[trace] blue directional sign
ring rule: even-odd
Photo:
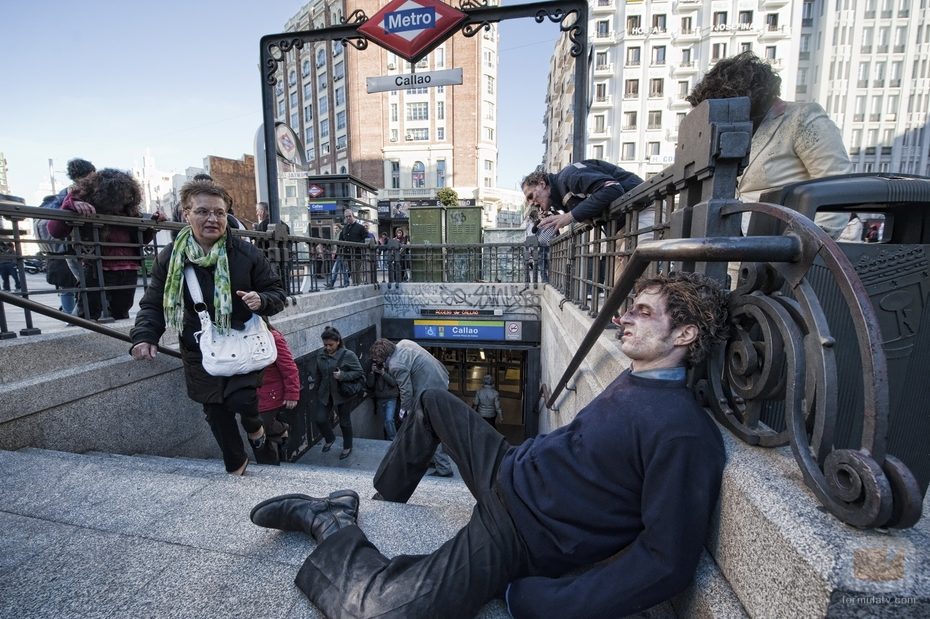
[[[475,340],[505,340],[505,321],[451,320],[414,320],[414,338],[419,339]]]

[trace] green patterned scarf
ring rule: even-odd
[[[174,243],[165,282],[163,301],[166,324],[181,332],[183,328],[184,309],[183,304],[184,268],[188,262],[201,267],[210,267],[215,265],[214,276],[214,324],[221,334],[229,331],[232,308],[232,302],[229,264],[226,249],[226,234],[213,244],[209,253],[205,254],[193,235],[191,228],[187,225],[178,235]]]

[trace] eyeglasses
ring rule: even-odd
[[[213,209],[197,208],[190,211],[197,219],[208,220],[212,216],[218,220],[224,220],[226,216],[226,211],[222,209]]]

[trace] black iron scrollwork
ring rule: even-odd
[[[276,74],[279,63],[283,61],[286,53],[293,49],[302,49],[304,45],[303,39],[297,37],[289,39],[282,39],[275,41],[269,42],[267,47],[268,53],[268,58],[265,62],[265,67],[266,71],[265,78],[266,83],[273,86],[277,83],[277,79]]]
[[[921,517],[922,494],[912,472],[899,460],[885,453],[884,437],[888,412],[887,371],[878,331],[867,326],[877,323],[874,311],[854,269],[840,248],[815,224],[788,209],[766,204],[742,204],[726,208],[726,214],[749,211],[771,216],[787,224],[786,233],[800,237],[805,258],[797,264],[780,263],[744,265],[740,285],[731,296],[733,330],[726,346],[717,350],[709,362],[706,378],[697,387],[719,421],[745,442],[762,446],[790,445],[807,485],[830,512],[845,522],[858,527],[910,527]],[[854,324],[863,375],[864,398],[862,432],[857,449],[839,448],[834,443],[839,381],[827,319],[816,293],[805,277],[816,255],[820,257],[844,298]],[[766,425],[759,414],[765,401],[784,401],[784,429],[778,431]],[[790,290],[790,297],[778,291],[786,287]]]
[[[560,30],[567,33],[568,37],[572,44],[570,48],[570,54],[573,58],[582,55],[585,51],[585,26],[579,19],[579,12],[575,9],[566,10],[560,9],[540,9],[536,14],[534,19],[537,23],[541,23],[547,19],[554,23],[559,23]],[[565,22],[569,17],[574,17],[574,21],[567,24]]]
[[[459,9],[464,11],[471,9],[488,8],[491,6],[487,0],[461,0],[459,4]]]
[[[360,25],[368,21],[369,18],[363,9],[356,9],[350,14],[346,17],[340,19],[340,23],[345,24],[356,25]]]

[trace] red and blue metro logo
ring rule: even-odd
[[[415,62],[448,37],[456,26],[466,17],[464,13],[438,0],[392,0],[357,29],[374,42],[411,62]]]

